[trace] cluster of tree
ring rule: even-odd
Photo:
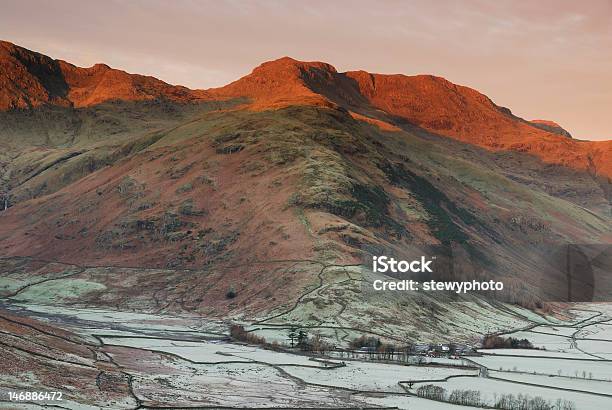
[[[443,387],[431,384],[427,384],[419,387],[416,391],[417,396],[422,397],[428,399],[440,401],[445,401],[447,395],[446,391]]]
[[[397,351],[395,346],[391,345],[383,345],[384,347],[376,351],[372,350],[365,352],[350,350],[339,350],[335,353],[341,358],[345,357],[351,359],[351,358],[364,359],[363,355],[366,354],[368,360],[392,361],[416,365],[424,364],[427,360],[422,356],[415,355],[405,348],[398,349]]]
[[[576,408],[574,402],[563,399],[558,399],[555,401],[548,401],[539,396],[532,397],[527,395],[519,394],[516,396],[512,394],[505,394],[496,399],[493,407],[497,409],[508,410],[575,410]]]
[[[448,398],[448,402],[455,404],[466,406],[471,406],[475,407],[482,406],[482,400],[480,395],[480,391],[476,390],[468,390],[453,390],[450,394]]]
[[[404,356],[407,359],[412,349],[412,345],[409,345],[402,347],[391,344],[381,342],[380,338],[363,335],[352,340],[349,344],[350,349],[354,350],[358,350],[363,348],[367,348],[368,352],[371,356],[375,356],[379,360],[391,360],[400,359],[400,356]]]
[[[511,337],[504,337],[492,335],[486,335],[483,340],[482,347],[485,349],[503,348],[522,349],[534,349],[534,347],[530,341],[526,339],[519,339]]]
[[[325,341],[319,332],[315,332],[311,337],[302,329],[294,328],[289,329],[288,337],[291,347],[297,347],[301,350],[311,352],[324,353],[334,349],[335,347],[331,344]]]
[[[383,345],[380,339],[375,337],[363,335],[353,340],[349,343],[349,347],[356,350],[361,348],[366,347],[370,348],[375,351],[379,349]]]
[[[480,396],[480,391],[474,390],[453,390],[449,395],[443,387],[431,384],[427,384],[417,388],[416,393],[419,397],[428,398],[426,399],[448,402],[460,405],[482,407],[483,403]]]
[[[242,325],[237,325],[235,324],[230,327],[230,335],[233,339],[251,344],[267,345],[267,343],[264,337],[257,335],[252,332],[247,332]]]
[[[480,391],[474,390],[452,390],[449,395],[443,387],[431,384],[427,384],[417,388],[416,392],[417,396],[432,400],[441,401],[466,406],[491,408],[503,410],[575,410],[576,406],[573,402],[559,398],[555,401],[548,401],[539,396],[530,396],[522,394],[517,395],[509,394],[505,394],[495,398],[492,405],[482,400]]]

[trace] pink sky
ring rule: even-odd
[[[363,69],[371,72],[440,75],[454,82],[475,88],[525,119],[543,118],[557,121],[579,139],[612,139],[612,0],[566,1],[420,1],[188,1],[23,1],[3,0],[0,9],[0,38],[81,66],[102,62],[127,71],[152,75],[168,82],[195,88],[207,88],[226,84],[249,72],[261,62],[287,55],[302,60],[318,60],[330,63],[340,71]]]

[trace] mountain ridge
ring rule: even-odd
[[[340,74],[332,65],[321,62],[303,62],[287,57],[263,63],[247,75],[225,86],[206,90],[191,90],[185,87],[170,85],[153,77],[131,74],[100,64],[87,68],[81,68],[60,60],[56,60],[4,41],[0,45],[0,64],[3,69],[0,75],[0,110],[37,107],[47,103],[78,108],[90,106],[113,100],[140,101],[163,99],[181,103],[247,98],[246,108],[254,110],[278,109],[294,105],[306,105],[345,109],[355,114],[356,118],[390,130],[403,126],[415,126],[437,134],[496,151],[510,150],[529,153],[550,164],[556,164],[586,171],[596,176],[612,177],[612,164],[605,158],[612,154],[612,141],[581,141],[568,138],[569,134],[555,123],[538,121],[531,122],[515,116],[506,108],[497,105],[485,95],[471,88],[455,84],[441,77],[431,75],[375,74],[362,71],[350,71]]]
[[[47,104],[79,108],[94,105],[110,100],[118,100],[135,101],[162,98],[185,102],[198,99],[201,92],[190,90],[186,87],[170,85],[151,76],[144,76],[110,68],[108,65],[99,63],[87,68],[78,67],[66,61],[53,59],[42,54],[31,51],[6,41],[0,41],[0,110],[35,108]]]

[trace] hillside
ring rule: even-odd
[[[0,141],[9,148],[0,156],[1,190],[9,208],[0,212],[0,254],[4,257],[27,257],[47,263],[53,261],[111,270],[114,276],[92,274],[83,280],[91,284],[77,292],[79,302],[95,304],[128,304],[142,292],[124,268],[143,269],[134,275],[147,281],[149,269],[168,270],[150,277],[156,297],[139,300],[140,308],[149,309],[166,300],[166,309],[215,313],[261,314],[293,305],[304,291],[313,288],[327,267],[361,264],[372,254],[419,254],[439,251],[451,258],[459,275],[504,277],[511,289],[507,300],[533,307],[535,299],[529,292],[556,278],[535,271],[547,261],[541,244],[610,243],[610,142],[581,142],[518,118],[477,91],[431,76],[378,75],[361,72],[339,73],[329,64],[300,62],[286,58],[262,64],[249,75],[221,88],[201,91],[168,85],[154,78],[124,73],[101,65],[84,69],[2,42]],[[317,320],[332,314],[321,300],[308,313]],[[351,300],[351,292],[338,292],[339,300]],[[231,287],[236,290],[236,298],[225,297]]]

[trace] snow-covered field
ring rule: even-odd
[[[576,342],[579,348],[587,352],[593,356],[604,358],[602,359],[612,360],[612,341],[596,340],[577,340]]]
[[[476,409],[475,407],[449,404],[449,403],[435,401],[413,396],[397,395],[388,395],[384,396],[380,395],[376,396],[370,395],[361,395],[357,394],[352,396],[366,401],[376,406],[412,410],[463,410]]]
[[[115,337],[103,339],[106,344],[136,348],[173,354],[193,362],[219,364],[223,362],[242,361],[263,362],[280,366],[289,374],[310,383],[361,390],[403,392],[398,382],[404,380],[440,380],[452,375],[477,375],[477,370],[456,369],[438,366],[411,366],[355,361],[346,361],[345,366],[331,369],[318,361],[312,360],[307,356],[273,351],[251,346],[238,345],[229,343],[193,342],[144,338],[134,338]],[[342,363],[339,359],[333,363]]]
[[[532,349],[479,349],[478,352],[487,355],[514,356],[544,357],[576,359],[591,359],[593,357],[576,349],[564,349],[563,351]]]
[[[491,404],[497,398],[503,394],[522,394],[532,396],[538,396],[550,401],[554,401],[558,399],[564,399],[569,400],[575,403],[577,410],[609,409],[612,404],[612,397],[605,397],[597,395],[585,393],[579,393],[550,388],[538,387],[487,378],[460,377],[450,379],[444,383],[433,383],[445,388],[449,392],[453,390],[478,390],[481,394],[481,398]],[[414,388],[419,387],[416,384]]]
[[[575,378],[564,377],[545,375],[536,375],[525,373],[502,372],[496,371],[490,371],[488,376],[509,380],[546,386],[558,387],[567,389],[584,391],[612,395],[612,382]]]
[[[575,337],[579,338],[598,339],[604,339],[612,341],[612,322],[605,323],[601,323],[587,326],[576,333]]]
[[[439,384],[448,390],[457,389],[477,389],[489,401],[503,393],[519,393],[542,397],[547,400],[565,399],[574,402],[577,409],[612,408],[612,304],[580,304],[569,310],[574,316],[573,320],[563,323],[537,325],[528,330],[509,332],[507,336],[530,341],[534,346],[544,350],[522,349],[492,349],[480,350],[485,356],[470,358],[475,362],[489,369],[489,378],[479,378],[475,380],[463,377],[450,379],[447,383]]]
[[[216,363],[232,361],[245,361],[264,362],[274,364],[283,364],[309,366],[323,366],[320,362],[312,360],[308,356],[278,352],[257,347],[221,342],[197,342],[157,339],[145,338],[114,338],[103,338],[104,344],[109,344],[170,353],[190,361],[204,363]]]
[[[409,366],[367,362],[349,361],[345,367],[340,367],[332,370],[282,366],[284,370],[290,374],[310,383],[321,384],[358,390],[398,392],[403,392],[402,388],[398,385],[398,381],[419,380],[440,380],[452,375],[477,375],[477,370],[462,370],[443,367]]]
[[[534,333],[539,332],[544,333],[548,333],[560,336],[570,337],[575,331],[576,333],[576,328],[572,327],[548,326],[550,325],[539,325],[530,330]]]
[[[149,402],[165,404],[167,408],[185,407],[202,408],[198,406],[209,408],[224,407],[237,408],[254,407],[259,408],[270,407],[297,408],[336,407],[353,408],[362,407],[365,403],[356,401],[346,394],[315,386],[305,386],[289,378],[279,370],[264,364],[256,364],[228,363],[212,365],[191,365],[185,367],[179,363],[166,363],[167,367],[162,374],[149,372],[135,376],[133,383],[134,390]]]
[[[525,338],[541,349],[486,349],[483,356],[472,356],[458,359],[418,357],[426,365],[401,365],[368,360],[367,354],[353,356],[351,361],[335,355],[333,362],[344,366],[330,367],[305,355],[271,350],[227,341],[228,323],[195,316],[176,316],[37,305],[27,307],[36,316],[86,336],[93,344],[102,341],[109,355],[133,375],[133,389],[149,402],[171,406],[205,406],[340,407],[386,406],[407,409],[435,410],[468,408],[408,395],[398,381],[414,381],[411,392],[425,384],[435,384],[445,388],[448,393],[456,389],[480,391],[481,397],[490,404],[502,394],[526,394],[554,401],[560,398],[573,401],[577,409],[612,409],[612,382],[612,307],[579,305],[570,321],[544,317],[520,308],[512,308],[521,319],[512,318],[506,309],[500,320],[507,321],[508,337]],[[270,342],[287,343],[288,325],[243,324],[248,329],[255,329]],[[342,344],[362,334],[360,330],[312,326],[308,333],[318,331],[328,340]],[[458,324],[469,322],[468,309],[485,317],[487,307],[479,304],[463,305],[452,313]],[[457,368],[461,364],[486,367],[490,377],[478,377],[479,369]],[[389,334],[402,334],[397,324],[376,328]],[[489,311],[489,321],[482,328],[494,330],[495,311]],[[478,326],[472,317],[471,327]]]
[[[517,339],[527,339],[537,348],[553,351],[568,351],[571,347],[571,340],[569,337],[561,335],[553,335],[533,332],[531,331],[520,331],[507,335]]]
[[[222,321],[207,319],[194,315],[186,315],[182,316],[116,311],[108,309],[96,309],[92,308],[86,309],[61,306],[31,304],[15,306],[26,307],[28,311],[47,316],[55,316],[60,315],[70,319],[78,326],[78,322],[86,322],[89,330],[95,322],[99,324],[101,328],[119,328],[123,327],[131,329],[151,331],[158,330],[168,332],[174,331],[179,332],[197,332],[201,335],[206,333],[221,334],[227,332],[227,327]]]
[[[593,379],[612,380],[612,362],[577,360],[568,360],[553,358],[513,357],[508,356],[484,356],[471,358],[473,361],[491,370],[516,371],[520,371],[528,373],[545,374],[555,376],[559,375],[563,376],[580,377],[591,374]]]

